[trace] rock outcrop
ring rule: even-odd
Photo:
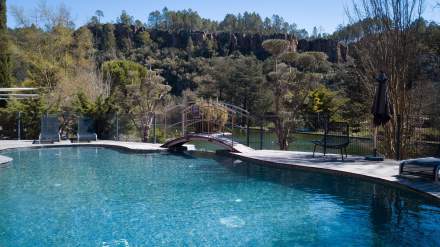
[[[337,63],[346,63],[348,54],[348,48],[344,45],[334,40],[328,39],[303,40],[298,40],[295,36],[287,34],[273,34],[269,35],[254,33],[245,33],[215,32],[211,33],[199,31],[184,31],[174,32],[155,29],[135,28],[133,25],[131,35],[125,33],[119,30],[123,28],[116,24],[115,29],[116,40],[120,35],[130,39],[137,32],[144,31],[148,31],[152,40],[158,44],[160,48],[172,47],[181,49],[185,49],[188,45],[189,38],[191,38],[194,47],[206,47],[208,46],[218,54],[224,56],[232,53],[238,51],[243,54],[254,54],[260,59],[264,59],[270,55],[263,49],[261,44],[268,39],[285,39],[290,41],[293,49],[300,52],[315,51],[327,53],[330,62]]]
[[[298,52],[312,51],[316,51],[326,53],[328,56],[330,61],[336,63],[343,63],[347,62],[348,50],[347,46],[341,43],[334,40],[329,39],[325,39],[305,40],[303,39],[298,42]]]

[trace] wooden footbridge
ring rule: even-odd
[[[174,106],[168,109],[165,114],[165,137],[171,136],[161,147],[172,149],[177,149],[187,142],[194,141],[205,141],[221,147],[231,152],[236,152],[241,153],[253,151],[249,146],[249,115],[248,111],[236,106],[216,101],[198,101]],[[246,145],[240,142],[237,134],[245,130],[245,141]]]
[[[232,152],[244,153],[245,152],[253,151],[255,150],[247,146],[224,136],[224,133],[206,134],[201,133],[199,134],[194,133],[192,134],[187,134],[184,136],[169,140],[164,144],[161,147],[172,149],[180,147],[184,144],[191,141],[206,141],[217,145],[224,148],[229,151]]]

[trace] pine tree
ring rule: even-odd
[[[194,46],[191,36],[188,37],[188,38],[186,50],[188,54],[188,55],[190,58],[193,54],[194,50]]]
[[[10,86],[11,78],[10,69],[11,65],[11,61],[9,51],[9,47],[7,33],[7,28],[6,5],[6,0],[0,0],[0,87],[6,87]]]
[[[116,41],[114,33],[114,26],[111,24],[104,24],[103,26],[102,45],[102,50],[111,55],[115,55],[116,47]]]

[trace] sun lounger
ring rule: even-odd
[[[431,157],[427,158],[423,158],[406,160],[401,162],[400,164],[399,175],[413,175],[427,178],[432,179],[437,182],[438,180],[439,182],[440,159]]]
[[[57,116],[50,116],[46,115],[41,118],[41,129],[38,141],[38,143],[50,143],[59,142],[60,140],[60,136],[59,132],[60,124]]]
[[[97,135],[95,132],[94,128],[94,124],[93,119],[89,118],[79,118],[78,121],[77,140],[79,142],[84,142],[96,141],[97,139]]]

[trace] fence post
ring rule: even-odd
[[[396,133],[395,144],[396,156],[396,160],[400,160],[401,158],[401,132],[402,122],[401,115],[397,115],[397,124]]]
[[[185,136],[185,113],[183,110],[182,115],[182,136]],[[202,121],[203,123],[203,120]]]
[[[250,135],[249,118],[247,118],[247,122],[246,133],[246,141],[248,147],[250,144]]]
[[[156,113],[154,113],[153,118],[153,129],[154,143],[155,145],[157,140],[156,137]]]
[[[261,120],[260,127],[260,150],[264,149],[263,148],[263,120]]]
[[[119,119],[118,112],[116,112],[116,140],[119,141]]]
[[[167,138],[167,111],[165,111],[164,122],[164,128],[163,132],[164,130],[164,137],[166,142]]]
[[[19,110],[18,115],[17,130],[18,140],[21,140],[21,113]]]
[[[234,117],[233,115],[231,120],[232,122],[232,134],[231,132],[232,136],[231,134],[232,140],[232,147],[234,147]]]

